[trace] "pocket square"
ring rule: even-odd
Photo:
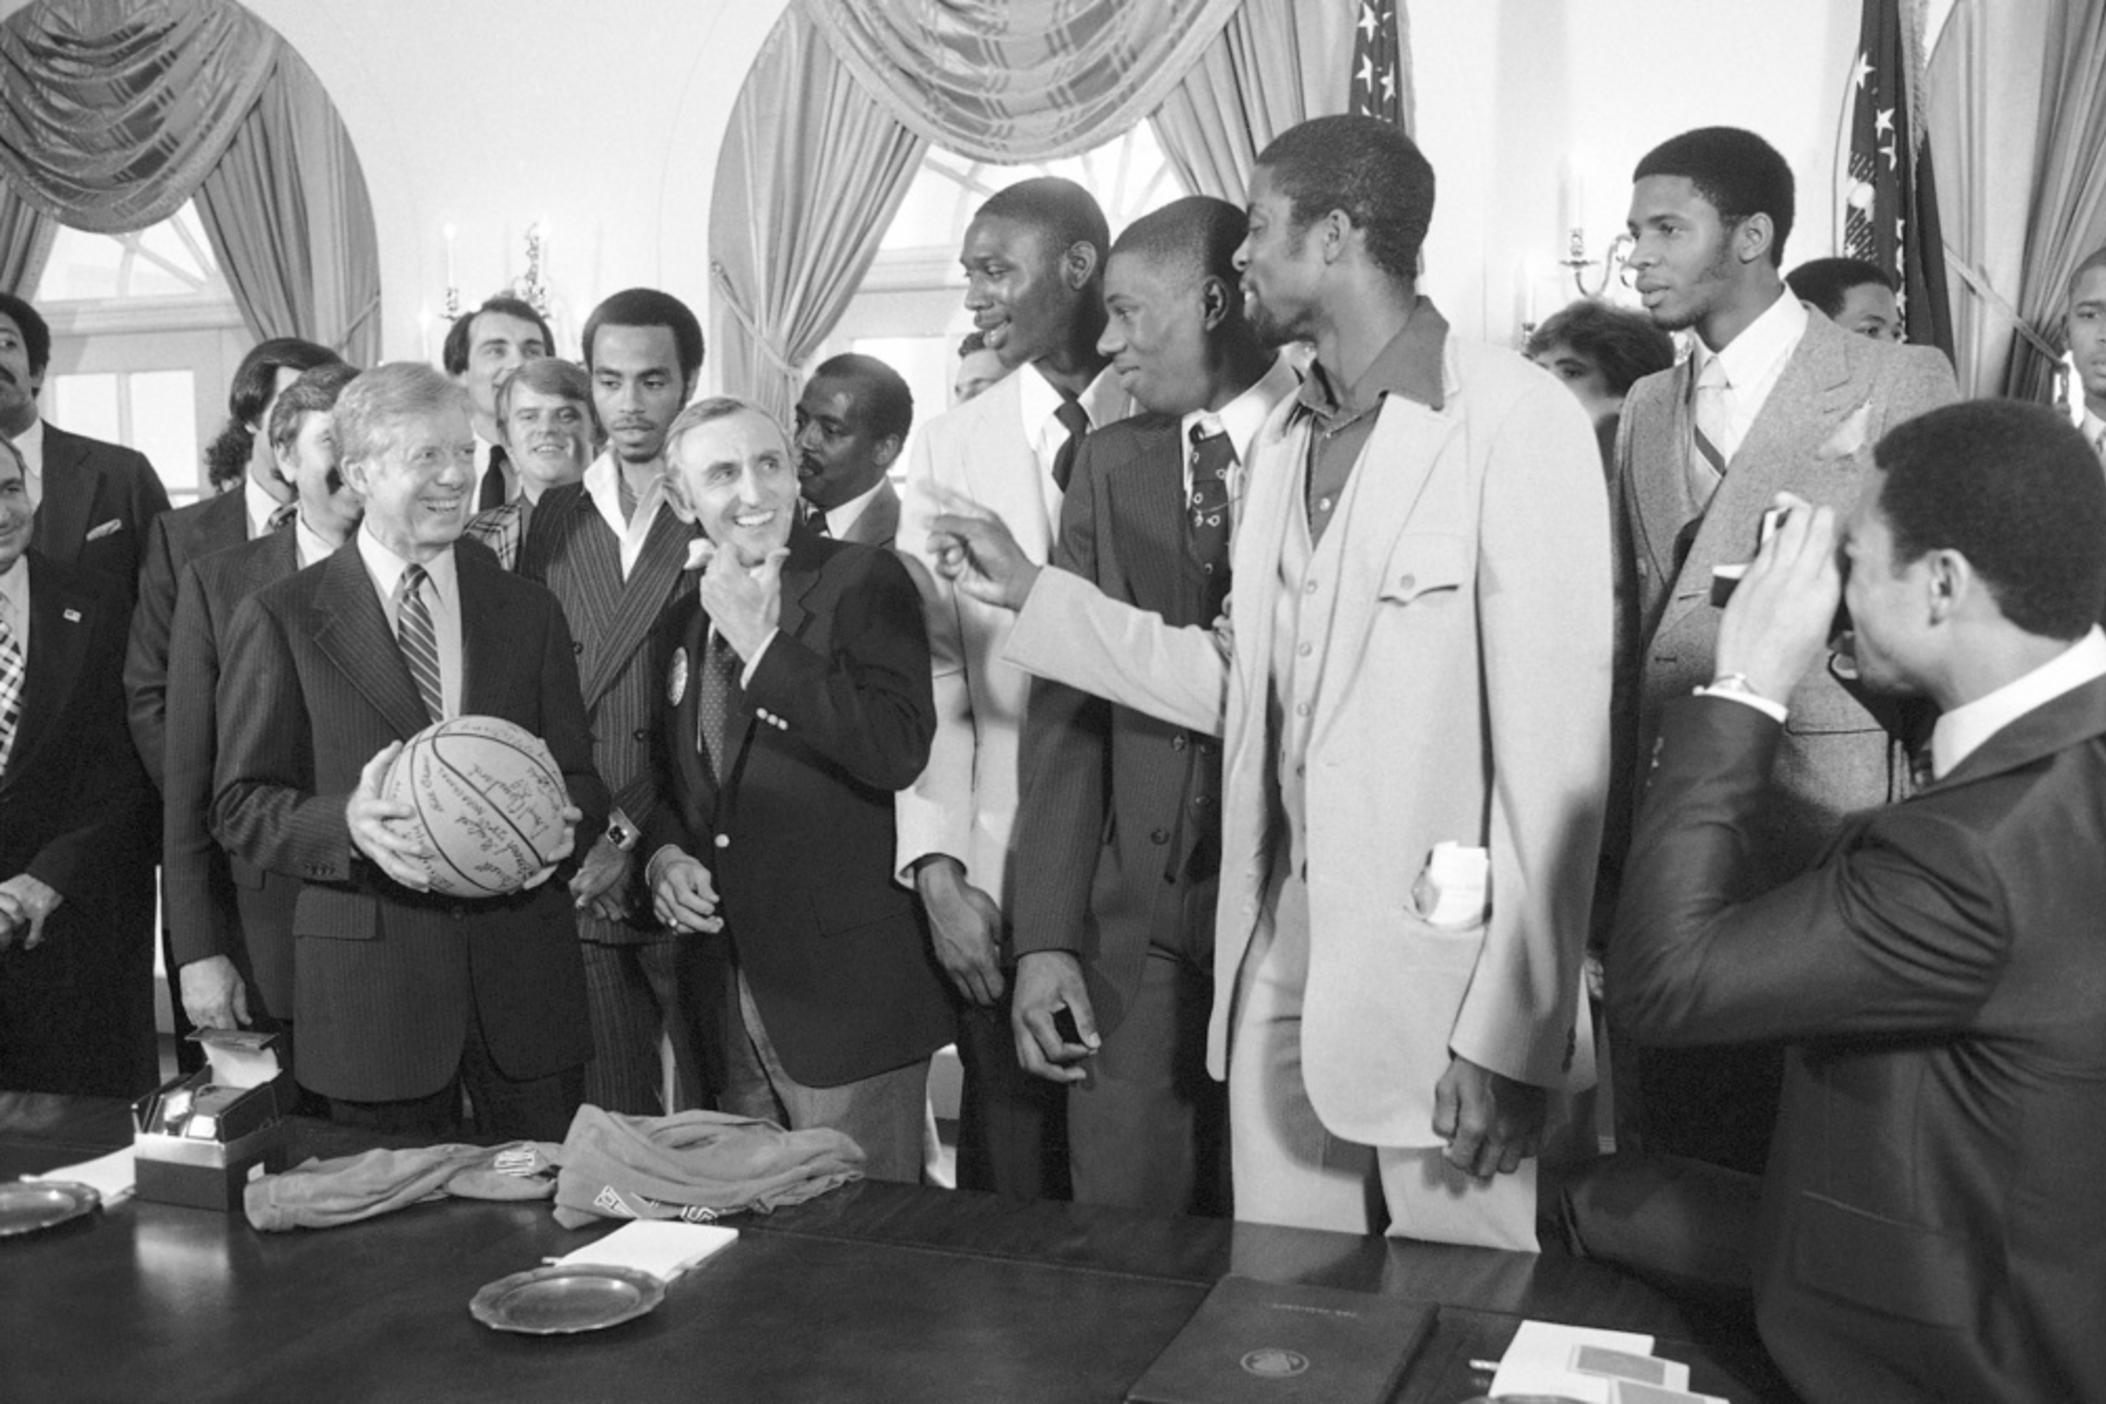
[[[1846,416],[1817,451],[1817,457],[1824,461],[1855,457],[1865,446],[1868,434],[1869,421],[1872,405],[1868,399],[1859,405]]]
[[[115,533],[123,529],[125,523],[121,519],[111,519],[98,525],[87,532],[84,538],[84,542],[92,542]]]

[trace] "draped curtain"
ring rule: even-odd
[[[1344,112],[1348,86],[1344,79],[1352,48],[1354,5],[1309,3],[1305,0],[1245,0],[1150,119],[1166,155],[1189,190],[1243,204],[1257,154],[1282,132],[1308,118]]]
[[[58,224],[19,196],[4,181],[0,181],[0,291],[11,292],[26,299],[31,297],[40,278],[57,230]]]
[[[40,0],[0,22],[0,183],[42,217],[93,232],[129,232],[161,222],[194,194],[245,320],[258,337],[297,335],[332,342],[357,362],[377,358],[378,251],[363,180],[340,122],[313,74],[273,31],[231,0]],[[0,203],[1,273],[32,260],[17,238],[38,231]]]
[[[2048,29],[2036,164],[2018,308],[2023,318],[2060,352],[2065,340],[2063,322],[2068,280],[2083,257],[2106,242],[2106,164],[2099,155],[2106,147],[2106,6],[2095,0],[2065,0]],[[2056,361],[2023,338],[2015,342],[2003,393],[2016,398],[2045,400],[2050,396]]]
[[[1013,163],[1056,158],[1099,146],[1153,113],[1166,152],[1190,188],[1240,201],[1254,154],[1282,130],[1311,115],[1343,109],[1356,6],[1303,0],[897,0],[795,0],[768,41],[740,93],[717,168],[710,223],[717,384],[789,418],[803,362],[834,325],[865,274],[929,143],[981,160]]]
[[[926,150],[926,141],[890,118],[832,53],[800,10],[791,9],[771,33],[746,80],[718,159],[710,219],[716,359],[723,388],[754,400],[782,422],[788,423],[799,392],[799,366],[836,322],[868,268]]]

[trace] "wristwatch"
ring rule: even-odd
[[[620,810],[616,809],[610,815],[605,835],[606,839],[621,851],[628,852],[634,849],[640,838],[640,833]]]

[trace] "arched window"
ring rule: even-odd
[[[54,349],[40,400],[43,413],[64,429],[131,446],[150,458],[177,506],[209,491],[201,450],[224,423],[227,388],[240,359],[254,345],[191,202],[184,203],[170,219],[137,232],[112,235],[60,228],[32,301],[52,327]]]
[[[1114,236],[1134,218],[1188,193],[1165,157],[1145,121],[1113,141],[1071,158],[1000,166],[932,148],[913,182],[860,289],[811,364],[850,349],[881,358],[899,370],[913,390],[918,424],[948,408],[957,345],[973,324],[963,305],[964,277],[958,261],[960,242],[975,209],[996,191],[1019,180],[1042,175],[1066,176],[1092,191],[1103,208]]]

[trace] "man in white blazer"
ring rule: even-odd
[[[1456,342],[1413,280],[1433,201],[1433,172],[1403,132],[1375,120],[1331,116],[1289,130],[1259,157],[1239,265],[1251,314],[1275,339],[1311,339],[1318,353],[1302,392],[1277,408],[1256,442],[1233,550],[1234,588],[1225,625],[1176,631],[1058,571],[1033,571],[977,513],[938,517],[940,554],[964,591],[1025,604],[1005,656],[1027,668],[1192,727],[1224,726],[1223,843],[1209,1070],[1228,1081],[1236,1215],[1244,1219],[1532,1250],[1536,1246],[1534,1174],[1550,1093],[1592,1076],[1579,974],[1607,776],[1612,589],[1607,509],[1596,443],[1576,399],[1517,355]]]
[[[1023,1197],[1064,1196],[1067,1155],[1059,1129],[1061,1089],[1023,1074],[1014,1058],[1003,964],[1011,900],[1008,868],[1017,794],[1019,732],[1031,679],[1000,659],[1012,616],[939,583],[927,601],[938,726],[926,773],[898,798],[898,859],[926,904],[937,954],[963,1001],[959,1046],[965,1077],[959,1148],[958,1184]],[[925,552],[930,489],[964,492],[1004,515],[1033,561],[1047,559],[1077,439],[1089,429],[1127,416],[1131,406],[1096,345],[1105,325],[1101,286],[1109,229],[1093,196],[1071,181],[1038,177],[1003,188],[981,206],[964,236],[960,258],[967,278],[966,304],[989,346],[1015,371],[984,393],[928,423],[910,457],[908,500],[895,547],[911,557]]]

